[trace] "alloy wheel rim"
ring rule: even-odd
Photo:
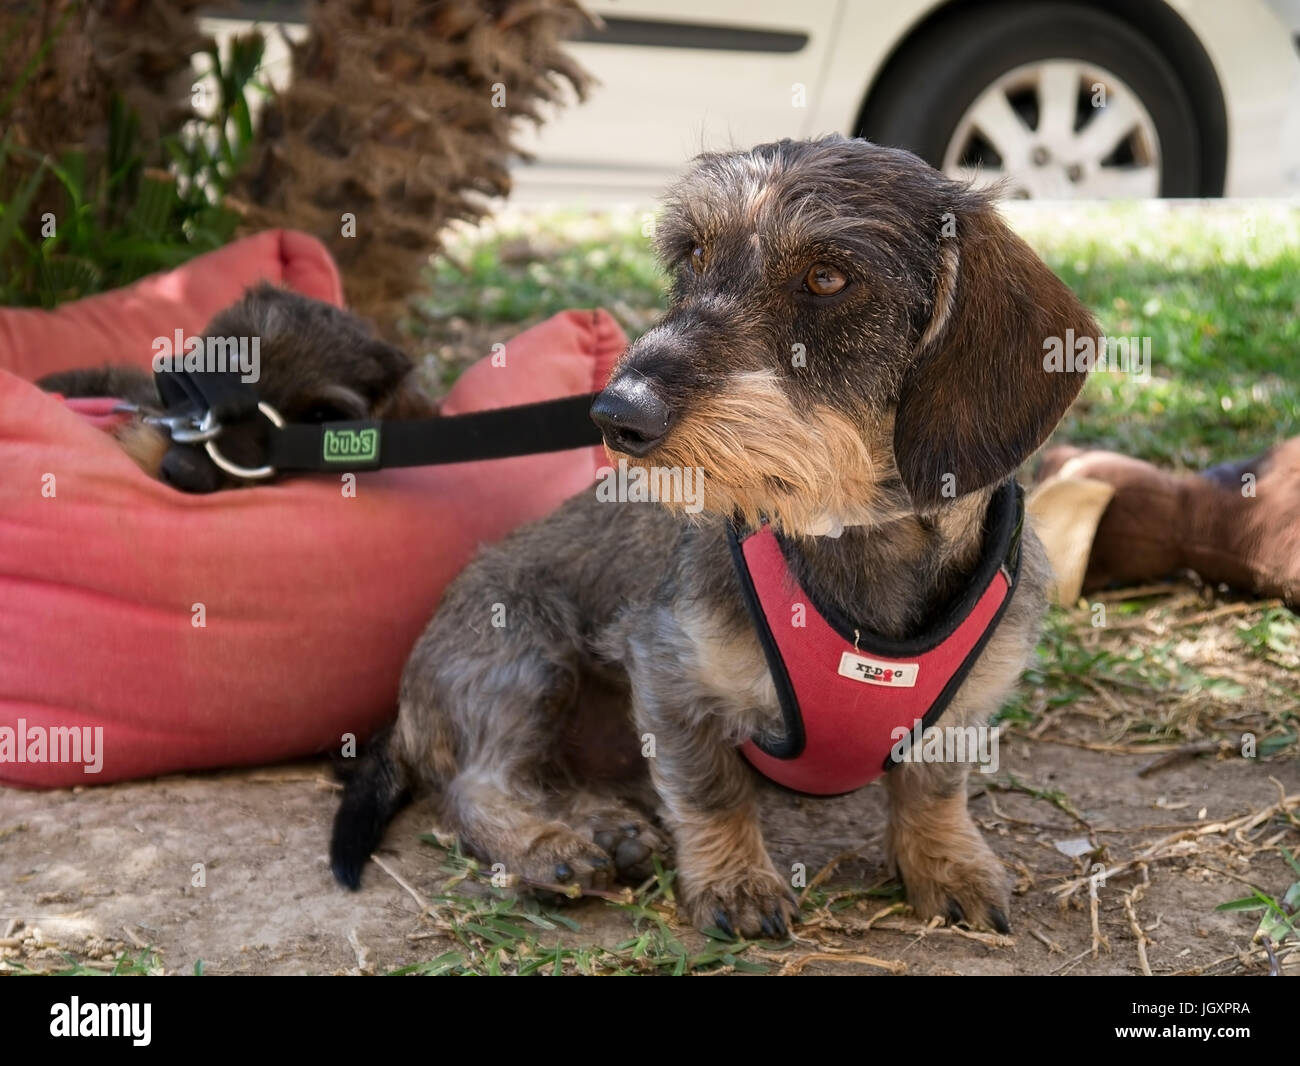
[[[1159,196],[1161,169],[1160,144],[1154,121],[1136,93],[1118,77],[1094,64],[1068,59],[1051,59],[1023,65],[1004,74],[980,93],[959,121],[946,150],[942,168],[947,175],[985,187],[1003,183],[1003,195],[1013,198],[1076,199],[1146,198]]]

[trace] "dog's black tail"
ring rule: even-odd
[[[331,867],[337,882],[352,890],[359,889],[362,869],[381,840],[388,824],[411,798],[411,783],[404,767],[392,750],[392,728],[388,727],[375,736],[346,780],[342,799],[334,821],[330,850]]]

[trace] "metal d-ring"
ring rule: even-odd
[[[272,477],[276,472],[272,466],[266,465],[255,468],[242,467],[231,462],[219,452],[214,439],[205,439],[204,446],[206,453],[219,468],[232,476],[248,480],[259,480]],[[284,426],[284,420],[276,410],[267,403],[258,402],[258,411],[278,429]],[[212,412],[208,410],[198,428],[200,436],[220,428]]]

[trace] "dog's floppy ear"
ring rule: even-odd
[[[1054,337],[1069,356],[1068,336],[1098,338],[1098,330],[1091,314],[1025,243],[1008,228],[990,205],[958,216],[956,237],[946,238],[941,249],[932,318],[923,333],[901,387],[894,429],[894,452],[901,477],[916,505],[934,505],[1006,479],[1045,440],[1077,395],[1087,372],[1051,367]]]

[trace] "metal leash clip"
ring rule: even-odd
[[[221,454],[215,443],[224,428],[210,409],[200,416],[196,414],[141,413],[144,409],[135,403],[121,402],[112,408],[113,413],[127,413],[140,415],[142,422],[165,429],[173,443],[186,444],[203,444],[205,452],[216,466],[229,475],[246,480],[262,480],[275,476],[276,470],[270,465],[252,468],[240,466]],[[286,424],[278,411],[266,402],[259,402],[257,406],[259,412],[278,430]]]
[[[214,421],[210,426],[206,424],[212,413],[208,412],[201,420],[194,414],[150,414],[142,416],[142,421],[148,425],[159,426],[165,429],[174,443],[189,444],[204,443],[210,441],[220,434],[222,426]]]

